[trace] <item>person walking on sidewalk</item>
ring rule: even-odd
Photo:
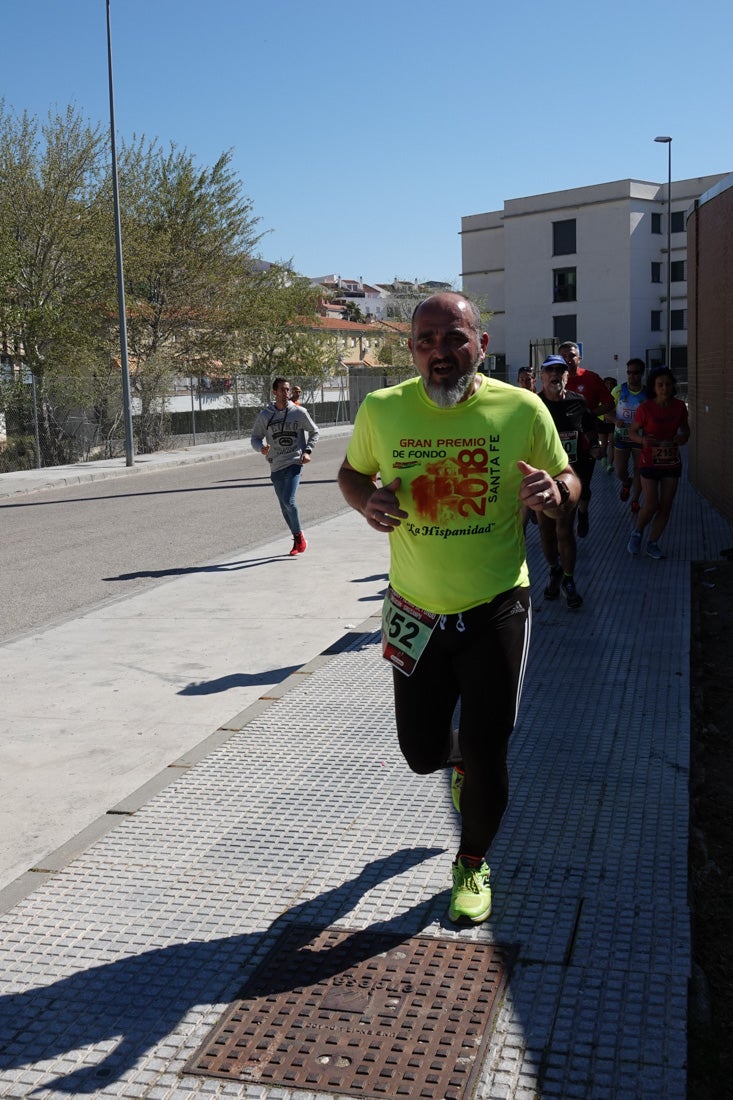
[[[528,575],[520,510],[523,503],[537,512],[572,508],[581,491],[549,414],[536,395],[477,373],[489,341],[476,306],[461,293],[439,293],[420,303],[413,314],[409,345],[419,377],[368,394],[358,412],[338,481],[346,501],[390,541],[390,581],[383,609],[383,655],[393,666],[395,710],[399,746],[411,770],[423,775],[450,766],[453,714],[460,699],[458,741],[461,763],[453,772],[452,793],[461,817],[461,840],[452,870],[451,921],[483,922],[491,913],[490,873],[485,859],[508,802],[507,746],[516,718],[526,660],[531,619]]]
[[[615,406],[612,395],[600,376],[593,371],[580,366],[581,358],[578,344],[572,341],[564,341],[558,350],[568,367],[567,389],[584,397],[593,415],[600,418],[613,411]],[[577,533],[579,537],[586,537],[589,530],[589,517],[588,512],[591,495],[591,481],[595,465],[594,458],[584,470],[581,482],[582,487],[577,516]]]
[[[641,445],[639,469],[643,485],[643,503],[626,550],[633,556],[639,556],[644,529],[651,522],[651,530],[645,553],[650,558],[660,560],[667,557],[657,543],[668,522],[682,470],[679,447],[687,443],[690,436],[687,407],[684,402],[676,397],[676,381],[670,369],[663,365],[651,373],[646,388],[648,399],[638,407],[628,434],[629,441]]]
[[[584,398],[566,390],[568,367],[560,355],[550,355],[541,365],[542,388],[539,396],[547,408],[555,424],[571,465],[582,484],[593,458],[593,452],[598,446],[598,421],[591,413]],[[583,602],[575,583],[574,575],[577,553],[577,546],[574,531],[575,509],[564,509],[555,516],[542,513],[537,517],[543,552],[550,569],[548,583],[543,596],[547,600],[556,600],[562,591],[569,609],[578,609]]]
[[[293,536],[293,546],[289,553],[293,557],[306,551],[307,543],[301,525],[296,499],[303,465],[310,462],[312,453],[319,437],[318,429],[305,408],[293,404],[290,400],[290,381],[278,376],[272,383],[273,400],[258,414],[252,430],[251,441],[253,449],[267,458],[271,468],[271,479],[284,518]]]

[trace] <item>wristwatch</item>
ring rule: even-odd
[[[553,479],[556,486],[557,486],[560,496],[560,506],[566,505],[570,498],[570,494],[568,486],[564,481],[557,479]]]

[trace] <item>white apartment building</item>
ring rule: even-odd
[[[497,356],[498,370],[513,382],[517,369],[569,339],[582,344],[585,365],[601,374],[624,378],[626,360],[635,355],[651,365],[664,362],[667,321],[667,263],[671,263],[671,365],[683,382],[687,377],[687,317],[686,216],[694,200],[726,176],[722,174],[673,182],[671,190],[671,256],[667,255],[667,185],[630,179],[505,201],[503,210],[462,217],[462,275],[464,291],[491,312],[489,352]]]

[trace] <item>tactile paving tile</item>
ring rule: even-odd
[[[291,1086],[368,1097],[404,1097],[431,1100],[462,1100],[474,1079],[490,1036],[493,1017],[515,952],[512,947],[424,936],[408,938],[390,934],[329,928],[319,932],[302,924],[287,928],[226,1015],[186,1066],[186,1072],[267,1085]]]
[[[631,519],[612,478],[595,474],[589,538],[579,541],[577,578],[585,603],[578,613],[542,599],[546,570],[535,526],[527,530],[534,609],[533,638],[518,726],[510,742],[510,803],[490,852],[494,911],[486,925],[457,930],[447,919],[451,860],[459,834],[446,774],[412,775],[398,751],[389,670],[379,655],[376,633],[356,636],[190,769],[176,769],[173,782],[0,919],[0,1033],[15,1037],[0,1046],[0,1097],[66,1100],[71,1095],[158,1100],[328,1100],[336,1091],[182,1073],[183,1068],[286,928],[296,925],[443,938],[473,946],[521,941],[522,960],[514,965],[471,1094],[472,1100],[685,1099],[686,993],[690,967],[686,872],[689,732],[689,561],[713,557],[733,542],[733,528],[682,483],[664,540],[669,560],[632,559],[626,551]]]

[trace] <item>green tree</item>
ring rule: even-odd
[[[344,318],[349,321],[360,323],[365,322],[365,318],[360,308],[356,302],[352,300],[347,300],[344,307]]]
[[[296,275],[288,264],[277,264],[238,283],[239,302],[232,346],[246,372],[262,378],[263,400],[270,400],[270,378],[275,375],[291,375],[320,381],[329,370],[329,350],[326,338],[317,330],[320,289],[311,287],[309,280]]]
[[[0,102],[0,336],[19,351],[36,382],[41,438],[46,461],[68,461],[72,456],[68,425],[93,413],[107,438],[117,435],[121,411],[120,346],[111,179],[106,134],[86,123],[72,107],[41,126],[26,114],[17,117]],[[251,202],[231,169],[231,153],[223,153],[212,167],[199,167],[188,152],[137,139],[121,148],[118,166],[129,352],[133,389],[143,410],[138,419],[138,450],[147,451],[160,445],[171,376],[210,373],[238,362],[234,336],[244,289],[253,281],[252,256],[260,238]]]
[[[244,195],[242,183],[230,169],[231,153],[224,153],[211,168],[199,168],[191,155],[172,146],[166,154],[157,143],[140,142],[124,147],[120,159],[120,185],[124,244],[128,342],[130,353],[132,386],[142,405],[138,422],[139,448],[145,452],[159,447],[163,436],[164,420],[161,410],[174,374],[196,376],[209,373],[231,359],[242,294],[253,278],[252,255],[260,239],[251,201]]]
[[[391,366],[400,371],[409,372],[414,372],[412,358],[407,341],[407,334],[402,335],[396,332],[386,334],[384,342],[378,353],[377,359],[380,364]]]
[[[284,359],[285,371],[289,375],[312,394],[332,375],[337,365],[337,357],[330,337],[324,332],[307,327],[299,327],[297,322],[285,337],[285,347],[286,355]]]
[[[62,462],[69,458],[64,429],[66,418],[89,398],[89,366],[97,361],[107,336],[98,307],[112,285],[104,276],[104,185],[106,168],[103,137],[70,106],[64,114],[50,114],[44,126],[26,114],[17,116],[0,104],[0,331],[21,353],[36,382],[40,440],[45,461]]]

